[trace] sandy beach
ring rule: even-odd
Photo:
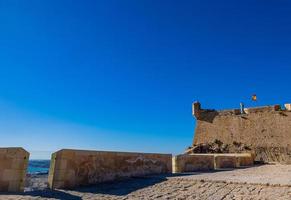
[[[291,165],[264,165],[248,168],[210,172],[200,172],[185,174],[180,174],[164,176],[153,176],[133,178],[116,182],[103,183],[92,186],[83,187],[72,190],[51,190],[47,189],[46,179],[48,175],[33,175],[27,181],[27,186],[24,193],[18,194],[1,194],[0,199],[22,200],[31,199],[63,199],[67,200],[82,199],[90,200],[99,199],[143,199],[147,200],[154,199],[207,199],[211,200],[232,199],[244,199],[248,200],[253,199],[279,199],[286,200],[291,199]]]

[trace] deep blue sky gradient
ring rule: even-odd
[[[192,141],[195,122],[191,115],[191,102],[199,99],[203,107],[219,109],[236,108],[242,100],[248,106],[255,106],[291,102],[290,84],[291,62],[291,2],[286,0],[272,1],[264,0],[230,1],[185,1],[156,0],[148,1],[122,0],[74,1],[70,0],[30,1],[0,0],[0,146],[22,146],[31,151],[53,151],[63,148],[76,148],[110,150],[181,153]],[[255,92],[258,96],[258,103],[252,103],[249,97]]]

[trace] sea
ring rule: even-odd
[[[27,173],[30,174],[47,174],[49,170],[50,164],[50,160],[29,160],[28,171]]]

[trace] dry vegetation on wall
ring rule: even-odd
[[[243,114],[239,109],[216,111],[218,110],[202,109],[200,103],[197,102],[193,104],[193,114],[197,121],[195,129],[195,135],[192,146],[187,149],[185,153],[230,153],[251,152],[255,154],[256,156],[255,160],[262,162],[277,162],[285,164],[291,164],[291,108],[290,104],[285,104],[286,109],[282,109],[279,105],[251,108],[245,108]]]
[[[238,153],[251,152],[252,149],[251,148],[249,145],[234,141],[232,144],[225,144],[221,141],[217,139],[216,138],[213,142],[194,144],[193,146],[189,147],[185,150],[185,154],[204,153]]]

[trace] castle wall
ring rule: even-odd
[[[126,177],[141,176],[153,174],[172,173],[172,155],[170,154],[133,153],[117,152],[73,150],[64,149],[57,152],[52,155],[51,163],[48,181],[51,189],[60,188],[71,188],[103,182],[116,180],[120,178]]]
[[[281,110],[279,105],[245,109],[245,114],[241,114],[240,109],[228,110],[224,111],[206,110],[201,109],[200,104],[193,106],[193,114],[197,120],[193,145],[201,143],[206,143],[211,142],[217,139],[221,141],[225,144],[232,144],[235,142],[249,145],[256,155],[255,161],[290,163],[291,165],[291,119],[290,104],[286,105],[287,110]]]
[[[26,174],[27,166],[28,166],[29,154],[28,152],[21,148],[0,148],[0,192],[23,192],[24,188]]]

